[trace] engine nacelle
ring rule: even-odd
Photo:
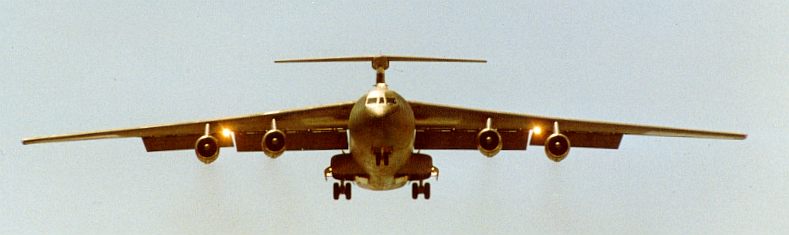
[[[265,154],[271,158],[276,158],[280,156],[286,149],[286,136],[284,132],[280,130],[276,129],[272,129],[265,133],[263,137],[261,142],[262,150]]]
[[[196,155],[198,159],[205,164],[209,164],[213,162],[218,158],[220,150],[220,145],[219,147],[218,139],[210,135],[204,135],[196,141],[194,146]]]
[[[558,162],[562,161],[569,153],[571,146],[570,141],[568,137],[562,134],[558,133],[554,133],[547,138],[544,145],[545,147],[545,152],[548,158],[553,161]]]
[[[477,145],[478,149],[481,153],[487,157],[493,157],[502,149],[503,145],[502,138],[498,131],[489,127],[480,131],[477,136]]]

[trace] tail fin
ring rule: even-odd
[[[369,61],[372,63],[372,67],[377,73],[377,83],[384,83],[384,72],[389,66],[389,61],[418,62],[463,62],[486,63],[486,60],[476,59],[464,59],[446,58],[428,57],[406,56],[382,55],[376,56],[361,56],[339,57],[318,58],[296,59],[276,60],[275,63],[294,63],[317,62],[364,62]]]

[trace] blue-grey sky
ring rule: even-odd
[[[787,140],[789,113],[789,4],[785,1],[534,1],[462,3],[444,1],[300,3],[157,1],[13,1],[0,4],[0,164],[0,233],[113,234],[278,233],[456,233],[729,234],[734,233],[789,234],[789,161]],[[368,63],[273,64],[274,59],[379,53],[488,59],[488,64],[392,63],[386,81],[407,99],[512,112],[691,128],[745,132],[749,139],[741,141],[625,136],[619,150],[574,149],[560,165],[545,158],[542,148],[503,152],[489,160],[476,151],[427,151],[441,170],[440,181],[432,180],[432,200],[411,200],[409,188],[380,192],[354,188],[353,201],[331,200],[331,182],[324,182],[322,172],[337,151],[287,152],[275,161],[259,153],[238,153],[227,147],[215,163],[203,166],[190,151],[146,153],[140,139],[120,139],[22,146],[20,140],[26,137],[206,119],[355,100],[372,86],[374,75]]]

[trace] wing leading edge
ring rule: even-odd
[[[415,144],[415,149],[476,149],[476,134],[485,127],[488,117],[492,120],[493,127],[501,134],[504,150],[525,149],[528,141],[531,145],[542,145],[553,130],[553,122],[558,122],[562,134],[566,135],[575,147],[618,149],[623,135],[636,135],[728,139],[746,139],[746,134],[641,125],[559,118],[481,110],[417,102],[411,101],[411,105],[415,115],[417,132]],[[541,134],[535,133],[529,142],[529,130],[541,129]]]

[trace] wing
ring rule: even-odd
[[[705,138],[730,139],[743,139],[747,136],[743,134],[685,129],[594,121],[568,119],[470,109],[417,102],[409,102],[414,112],[416,123],[416,132],[415,149],[477,149],[476,136],[481,129],[485,128],[487,119],[491,118],[493,128],[497,129],[502,137],[503,144],[502,149],[507,150],[525,149],[528,141],[529,131],[536,128],[542,129],[542,134],[533,134],[530,145],[543,145],[547,137],[553,130],[553,122],[558,122],[561,133],[567,136],[574,147],[617,149],[624,135],[638,135]]]
[[[170,150],[193,149],[196,140],[206,132],[205,127],[208,123],[210,127],[209,133],[218,138],[221,147],[229,147],[235,145],[238,151],[262,151],[261,144],[262,137],[267,130],[271,129],[272,119],[276,119],[277,128],[285,132],[288,137],[287,150],[296,150],[346,149],[348,145],[346,134],[348,118],[354,102],[346,102],[336,104],[291,110],[277,111],[245,116],[163,125],[133,128],[34,138],[23,140],[23,144],[28,144],[112,138],[141,137],[147,151],[161,151]],[[222,136],[224,130],[232,131],[234,138]]]

